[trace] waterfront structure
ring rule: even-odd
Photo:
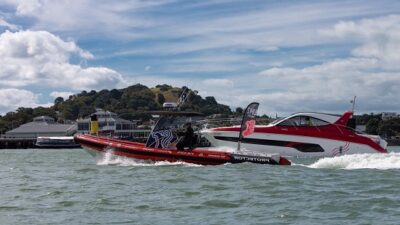
[[[400,115],[399,115],[395,112],[382,112],[382,120],[385,120],[383,121],[391,119],[398,118]]]
[[[35,144],[38,137],[43,137],[66,136],[71,136],[75,134],[77,130],[76,123],[63,124],[57,123],[55,121],[52,117],[45,116],[34,117],[33,121],[22,125],[12,130],[8,131],[0,137],[0,149],[5,148],[18,148],[16,149],[25,148],[31,148],[35,147]]]
[[[79,144],[75,143],[74,138],[73,136],[62,136],[60,137],[38,137],[36,141],[35,146],[39,147],[40,148],[49,148],[53,149],[58,148],[79,148],[80,146]]]
[[[97,111],[86,118],[77,120],[77,132],[81,134],[86,134],[90,133],[90,117],[96,114],[98,121],[99,131],[100,135],[110,136],[122,139],[146,139],[150,132],[150,129],[144,129],[138,127],[138,121],[131,121],[123,119],[118,117],[116,113],[111,112],[100,109],[97,109]]]
[[[33,121],[22,125],[12,130],[8,131],[1,137],[11,139],[15,138],[18,139],[35,139],[35,141],[37,137],[64,136],[71,136],[75,134],[77,130],[76,123],[68,124],[64,124],[56,123],[54,119],[48,116],[41,116],[33,118]]]

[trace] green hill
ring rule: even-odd
[[[93,90],[89,92],[83,90],[80,94],[71,95],[67,100],[60,97],[56,98],[53,106],[46,108],[42,107],[34,108],[20,108],[13,112],[9,112],[4,116],[0,116],[0,132],[3,133],[22,124],[31,121],[35,116],[47,115],[56,118],[60,121],[67,120],[75,120],[78,118],[85,117],[94,112],[97,107],[117,113],[121,117],[129,120],[136,119],[145,120],[150,118],[150,115],[146,112],[152,110],[161,110],[163,102],[176,102],[183,91],[186,87],[179,88],[170,86],[165,84],[150,88],[140,84],[136,84],[122,89],[102,90],[98,92]],[[181,108],[182,110],[189,111],[191,110],[200,112],[206,115],[217,114],[222,114],[229,115],[233,113],[228,106],[220,104],[211,96],[203,98],[194,91],[192,91],[186,103]]]

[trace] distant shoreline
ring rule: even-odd
[[[388,146],[400,146],[400,139],[387,139],[386,141],[388,142]]]

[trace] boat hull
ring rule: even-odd
[[[104,138],[88,135],[76,135],[75,140],[92,155],[102,155],[108,152],[115,155],[142,160],[178,162],[179,161],[196,164],[207,165],[219,165],[227,163],[238,163],[247,162],[263,164],[282,165],[290,165],[290,161],[283,157],[278,156],[274,157],[242,154],[219,151],[211,150],[194,149],[190,151],[183,151],[172,149],[167,149],[149,148],[141,143]]]

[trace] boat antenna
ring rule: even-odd
[[[253,102],[249,104],[244,112],[240,130],[239,134],[238,145],[238,146],[237,150],[240,151],[241,149],[241,140],[244,138],[242,137],[246,137],[250,135],[254,132],[256,121],[256,117],[259,104],[260,103],[254,102]]]
[[[352,110],[351,110],[353,113],[354,115],[355,104],[356,100],[356,96],[354,96],[353,100],[350,101],[351,104],[352,102]]]
[[[180,107],[187,101],[189,97],[192,92],[195,94],[199,93],[197,91],[193,91],[186,87],[185,86],[178,100],[177,105],[177,109],[180,110]]]

